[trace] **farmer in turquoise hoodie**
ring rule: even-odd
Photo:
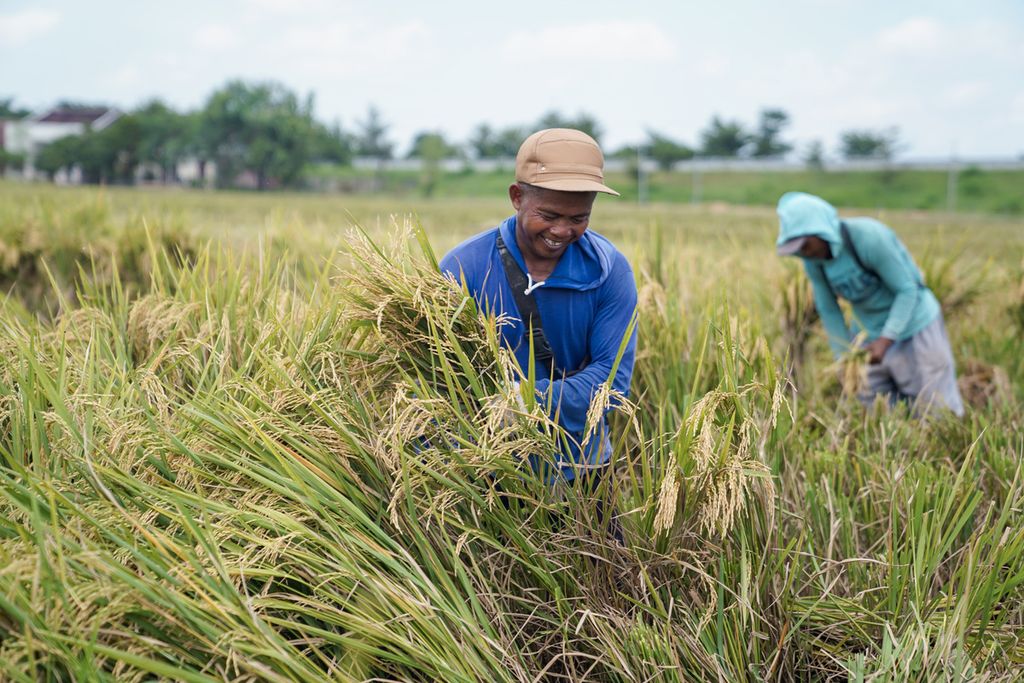
[[[868,392],[860,398],[868,405],[879,394],[893,404],[899,401],[913,402],[919,415],[934,407],[944,407],[960,417],[964,410],[956,379],[955,366],[938,299],[925,285],[920,272],[904,245],[890,228],[874,219],[863,217],[840,219],[834,207],[820,197],[800,192],[788,192],[780,198],[777,209],[780,220],[777,254],[800,256],[813,287],[815,305],[825,327],[832,350],[837,358],[849,350],[860,332],[866,333],[866,348],[869,354]],[[848,323],[838,303],[840,296],[850,303],[853,315]]]

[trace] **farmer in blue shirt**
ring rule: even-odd
[[[938,299],[924,284],[921,274],[905,247],[890,228],[868,217],[840,219],[834,207],[819,197],[801,192],[788,192],[781,197],[777,209],[781,225],[776,247],[779,255],[800,255],[813,286],[815,304],[826,330],[831,348],[837,358],[847,351],[860,331],[866,332],[869,357],[868,392],[860,397],[867,405],[879,394],[892,403],[902,400],[913,402],[919,415],[935,406],[944,407],[960,417],[964,409],[957,385],[954,362]],[[837,302],[839,296],[849,301],[853,314],[849,326]]]
[[[628,395],[635,354],[636,338],[633,323],[637,300],[634,277],[626,258],[605,238],[588,228],[597,192],[618,195],[603,183],[603,152],[590,136],[572,129],[544,129],[525,139],[516,158],[516,181],[507,189],[515,214],[496,227],[463,242],[444,257],[440,269],[464,284],[483,310],[511,317],[512,323],[499,328],[504,342],[513,352],[524,375],[530,372],[530,323],[532,319],[536,390],[567,436],[560,453],[531,455],[531,466],[553,479],[560,475],[570,482],[581,476],[596,483],[612,452],[605,417],[587,433],[587,411],[600,386],[608,381],[617,392]]]

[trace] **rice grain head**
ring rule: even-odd
[[[658,505],[653,527],[656,534],[668,531],[673,527],[678,507],[678,501],[681,482],[677,478],[678,467],[669,467],[663,479],[658,497]]]

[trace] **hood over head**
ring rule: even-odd
[[[822,198],[803,192],[788,192],[779,199],[777,210],[780,221],[779,235],[776,244],[778,248],[793,239],[812,235],[819,237],[829,243],[833,257],[837,256],[842,250],[842,240],[840,230],[840,222],[836,209]]]

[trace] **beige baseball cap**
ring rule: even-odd
[[[516,159],[516,181],[553,190],[580,192],[596,191],[618,196],[620,194],[603,184],[603,155],[596,141],[588,135],[578,130],[559,128],[540,130],[529,136],[520,146]]]

